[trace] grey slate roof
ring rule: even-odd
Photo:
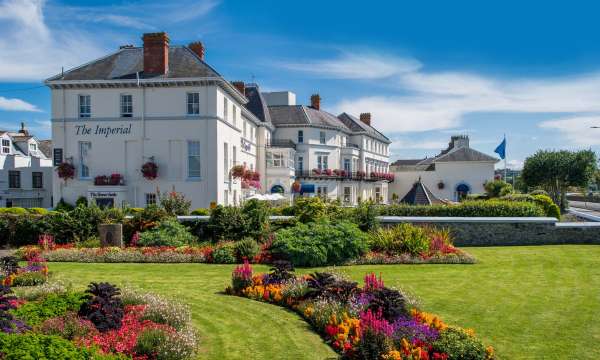
[[[245,107],[252,113],[261,121],[267,123],[271,123],[271,118],[269,110],[267,104],[259,90],[259,86],[255,84],[246,84],[245,91],[245,95],[249,102],[245,104]]]
[[[416,165],[423,161],[427,159],[399,159],[392,163],[390,166],[407,166]]]
[[[495,162],[494,163],[499,161],[497,158],[493,157],[468,147],[462,147],[457,149],[436,157],[435,162],[444,162],[467,161]]]
[[[405,203],[413,205],[426,205],[439,204],[444,203],[439,199],[422,183],[420,177],[419,179],[401,200],[401,203]]]
[[[112,54],[65,72],[48,79],[48,81],[59,80],[105,80],[128,79],[136,79],[136,72],[139,72],[141,78],[171,79],[176,78],[211,77],[219,78],[222,76],[197,56],[192,50],[184,46],[169,46],[169,66],[167,74],[144,74],[143,57],[143,47],[137,47],[123,48]]]
[[[52,151],[53,147],[52,144],[52,140],[40,140],[38,143],[38,147],[39,149],[46,157],[51,158],[52,158]]]
[[[268,107],[271,119],[274,125],[312,125],[332,127],[338,128],[345,131],[351,131],[348,127],[335,116],[327,112],[321,110],[317,110],[311,107],[302,105],[276,105]]]
[[[354,132],[366,132],[370,135],[382,141],[388,143],[392,142],[384,135],[371,126],[366,124],[359,119],[352,115],[344,112],[338,116],[341,121]]]

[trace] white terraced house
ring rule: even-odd
[[[52,206],[52,189],[51,185],[53,168],[50,156],[51,142],[47,140],[39,140],[28,132],[22,122],[19,132],[0,131],[0,207],[40,207],[47,208]]]
[[[53,185],[54,203],[62,199],[73,204],[81,195],[103,206],[143,206],[157,202],[156,190],[181,192],[192,201],[192,207],[207,207],[215,204],[234,205],[257,193],[279,193],[290,199],[294,196],[321,196],[339,199],[351,206],[360,198],[385,201],[387,197],[389,140],[370,126],[368,114],[361,121],[345,113],[337,117],[321,110],[316,96],[310,106],[296,105],[293,92],[261,93],[258,85],[227,81],[213,68],[204,61],[204,46],[199,41],[185,46],[171,46],[166,33],[144,33],[142,47],[124,46],[112,54],[45,80],[52,92],[52,131],[54,165],[70,171],[55,172]],[[243,177],[233,170],[244,168]]]

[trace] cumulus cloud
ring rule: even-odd
[[[456,128],[461,125],[464,118],[468,114],[485,112],[520,113],[573,113],[578,115],[596,112],[600,112],[600,73],[582,74],[578,76],[546,78],[513,78],[505,79],[473,73],[457,71],[430,72],[418,60],[380,55],[355,53],[351,56],[344,55],[332,59],[291,66],[287,64],[286,69],[304,72],[326,78],[339,78],[367,80],[386,80],[385,95],[374,94],[344,98],[332,107],[334,112],[346,111],[350,113],[372,112],[374,125],[386,133],[405,132],[418,132]],[[583,137],[573,136],[573,127],[554,127],[564,132],[573,140],[577,139],[577,143],[587,145],[600,143],[600,136],[593,140],[591,135]]]
[[[37,112],[42,111],[34,105],[20,99],[12,98],[7,98],[0,96],[0,110],[9,111],[14,111]]]
[[[574,144],[582,146],[600,145],[600,128],[595,128],[600,126],[600,115],[592,115],[590,116],[578,116],[555,119],[542,122],[538,125],[542,128],[560,131],[561,133],[565,134],[566,138]]]
[[[334,59],[327,59],[314,61],[298,62],[282,62],[276,63],[276,65],[291,70],[304,72],[327,78],[346,79],[379,79],[417,70],[421,65],[418,61],[408,58],[388,58],[374,54],[348,54],[346,53]]]
[[[201,0],[181,2],[150,2],[142,6],[138,3],[134,4],[111,6],[91,6],[71,7],[53,3],[48,4],[43,0],[0,0],[0,64],[0,81],[39,81],[59,73],[63,67],[68,69],[82,64],[104,55],[111,49],[116,49],[115,39],[130,39],[124,32],[131,29],[140,30],[154,30],[156,25],[172,25],[184,21],[188,21],[207,14],[219,4],[216,0]],[[102,25],[102,32],[110,32],[112,36],[98,37],[98,29],[94,28],[93,24]],[[68,18],[68,22],[63,21]]]

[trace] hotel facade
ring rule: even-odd
[[[68,176],[54,171],[53,186],[54,205],[61,199],[73,204],[80,196],[104,206],[143,206],[157,202],[157,190],[182,192],[192,203],[192,207],[207,207],[214,204],[234,205],[257,193],[278,193],[290,199],[299,196],[321,196],[354,206],[360,199],[387,202],[388,183],[393,180],[389,173],[389,140],[371,126],[370,114],[366,113],[357,118],[349,114],[333,115],[321,109],[320,96],[313,95],[309,105],[297,105],[292,91],[262,93],[258,85],[227,81],[204,60],[204,46],[198,42],[183,46],[171,46],[165,33],[143,34],[143,47],[123,46],[114,53],[48,79],[45,84],[51,89],[53,158],[54,166],[74,170]]]

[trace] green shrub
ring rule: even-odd
[[[77,338],[81,338],[87,336],[88,334],[96,332],[95,326],[89,321],[81,319],[78,316],[76,312],[67,312],[65,315],[45,320],[38,328],[39,332],[46,335],[56,335],[69,340],[73,340]]]
[[[534,203],[538,205],[544,212],[545,216],[550,217],[554,217],[560,220],[560,208],[553,201],[548,195],[540,194],[512,194],[501,198],[504,200],[518,202],[525,202]]]
[[[58,294],[51,293],[39,301],[25,303],[17,309],[11,311],[15,317],[22,320],[28,325],[32,326],[37,325],[50,318],[64,315],[69,311],[78,311],[81,305],[85,300],[83,294],[70,292]]]
[[[442,353],[448,354],[448,360],[460,360],[464,359],[481,360],[486,360],[486,352],[483,344],[475,338],[464,332],[464,330],[450,327],[450,328],[440,332],[439,338],[433,343],[433,350]]]
[[[212,255],[214,263],[221,264],[231,264],[236,263],[235,248],[235,243],[231,242],[223,242],[218,244],[213,251]]]
[[[185,226],[179,223],[177,219],[173,218],[168,218],[160,223],[157,227],[141,233],[139,238],[138,245],[143,246],[173,246],[177,247],[185,245],[189,245],[195,242],[195,237],[189,232]]]
[[[33,286],[40,285],[46,282],[47,276],[39,272],[25,272],[20,274],[17,274],[13,280],[12,286]]]
[[[163,193],[157,192],[159,200],[160,207],[165,210],[167,214],[174,216],[183,215],[188,215],[190,211],[191,201],[185,199],[184,193],[177,192],[173,189],[172,191]]]
[[[75,205],[76,207],[81,205],[82,206],[88,206],[88,199],[84,196],[79,196],[76,201]]]
[[[105,355],[97,352],[93,349],[89,349],[84,347],[78,348],[70,341],[57,336],[43,335],[30,332],[23,334],[14,334],[0,333],[0,351],[3,360],[41,359],[56,360],[74,360],[127,359],[122,355]]]
[[[366,252],[367,248],[366,236],[355,224],[345,221],[334,223],[322,221],[317,223],[304,224],[300,223],[291,228],[279,230],[270,250],[275,257],[288,260],[297,266],[320,266],[332,264],[341,264],[348,260],[354,259]]]
[[[79,242],[77,245],[77,247],[82,248],[96,248],[101,247],[101,243],[99,237],[91,237],[87,239],[87,240]]]
[[[303,223],[315,222],[326,218],[326,206],[324,202],[318,197],[310,197],[304,198],[304,197],[295,200],[293,207],[293,214],[297,219],[299,221]]]
[[[499,200],[492,200],[465,201],[459,204],[453,205],[430,205],[426,206],[422,205],[411,205],[403,204],[384,206],[378,207],[380,215],[395,216],[430,216],[453,217],[541,217],[545,216],[543,209],[538,205],[534,203]]]
[[[0,208],[0,214],[4,214],[23,215],[28,214],[28,211],[25,209],[21,207],[10,207],[8,208]]]
[[[127,208],[126,213],[129,215],[133,215],[141,213],[144,211],[144,208],[138,207],[130,207],[132,208]]]
[[[57,204],[54,210],[56,211],[67,212],[71,211],[74,209],[74,205],[67,203],[62,197]]]
[[[197,208],[191,212],[191,215],[202,216],[206,216],[210,215],[210,210],[206,208]]]
[[[372,251],[383,252],[393,255],[408,253],[414,256],[425,253],[429,250],[429,239],[426,232],[423,228],[406,223],[401,224],[388,228],[380,228],[370,233],[369,240],[369,246]]]
[[[142,232],[154,228],[162,221],[166,219],[168,215],[165,210],[155,205],[149,205],[140,212],[135,212],[132,218],[124,220],[123,227],[123,237],[129,242],[135,232]]]
[[[215,241],[224,239],[231,240],[239,240],[247,236],[247,220],[240,208],[229,206],[224,206],[218,205],[211,213],[207,227],[212,234]]]
[[[157,358],[157,349],[161,347],[168,339],[167,333],[161,329],[155,329],[149,328],[141,331],[138,336],[136,344],[134,348],[134,352],[139,356],[146,356],[150,358]]]
[[[513,189],[512,185],[500,179],[497,179],[492,181],[488,181],[483,185],[486,191],[486,195],[490,198],[496,198],[500,197],[505,196],[512,193]]]
[[[253,199],[245,203],[242,209],[242,213],[245,220],[246,232],[246,236],[250,236],[260,242],[267,234],[269,230],[269,221],[270,211],[269,204],[264,201],[260,201]]]
[[[254,239],[250,238],[246,238],[242,240],[235,243],[235,255],[238,261],[241,262],[245,259],[251,261],[260,251],[260,247]]]
[[[379,226],[379,222],[376,218],[378,214],[375,205],[371,202],[360,202],[354,210],[353,219],[354,217],[354,222],[358,225],[361,230],[367,232],[375,229]]]
[[[46,215],[50,212],[47,209],[38,207],[33,207],[35,208],[28,208],[27,210],[30,214],[41,215]]]

